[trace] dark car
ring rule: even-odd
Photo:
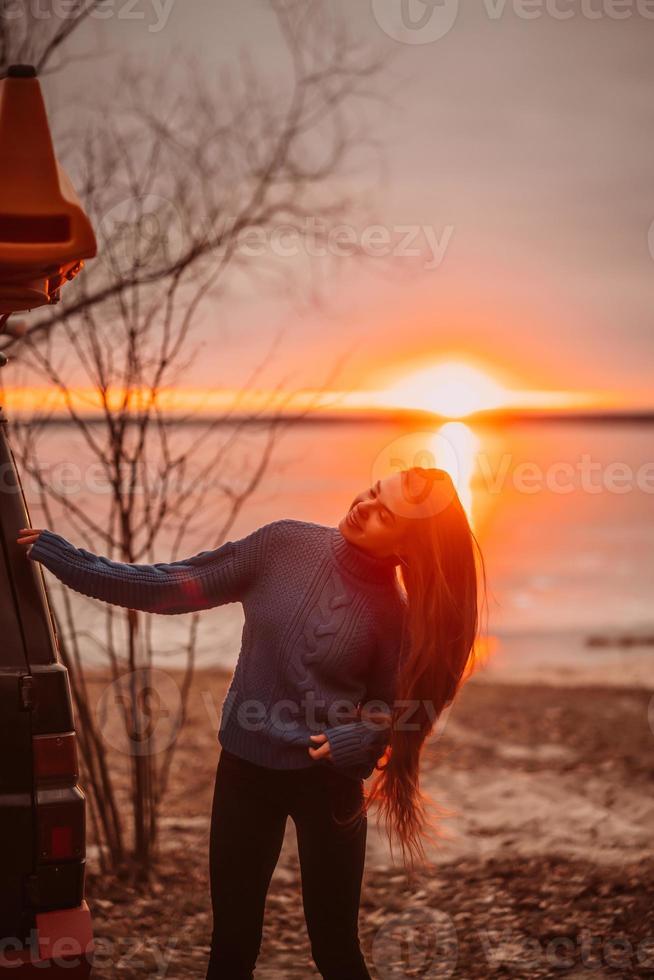
[[[69,676],[58,655],[57,639],[41,566],[26,559],[25,550],[16,541],[19,528],[30,526],[25,498],[7,436],[7,419],[0,407],[0,970],[12,971],[14,976],[85,978],[90,975],[92,962],[92,932],[90,911],[84,899],[85,861],[85,797],[78,784],[78,764]]]

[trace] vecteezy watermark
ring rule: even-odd
[[[559,495],[578,493],[593,495],[607,493],[622,495],[634,492],[654,495],[654,459],[644,460],[636,466],[621,460],[597,460],[589,453],[581,453],[574,459],[556,460],[543,464],[538,461],[516,457],[513,453],[491,454],[480,452],[469,453],[467,444],[458,445],[441,430],[413,430],[385,444],[377,453],[370,468],[370,485],[414,467],[443,471],[451,478],[438,481],[415,477],[409,488],[403,482],[400,490],[390,491],[385,498],[386,505],[400,516],[417,517],[440,513],[452,499],[455,491],[461,495],[472,486],[476,495],[498,496],[509,490],[520,495],[532,495],[544,492]]]
[[[525,977],[544,970],[553,971],[552,975],[575,968],[594,970],[604,967],[611,970],[645,971],[654,968],[654,937],[648,936],[634,941],[624,934],[598,935],[583,927],[576,935],[553,935],[545,941],[517,929],[476,929],[476,936],[489,969],[495,974],[498,970]],[[456,969],[459,950],[456,927],[448,913],[425,906],[415,906],[386,920],[375,934],[372,946],[372,959],[381,980],[406,980],[410,976],[450,978]],[[466,939],[470,939],[470,931],[466,929]]]
[[[298,223],[273,225],[269,227],[252,226],[237,233],[234,246],[241,255],[254,258],[269,254],[282,258],[292,258],[304,254],[311,258],[349,258],[357,256],[372,258],[395,258],[415,260],[427,271],[433,271],[442,264],[454,232],[454,225],[445,225],[439,232],[433,225],[413,224],[381,225],[373,224],[362,227],[344,223],[332,225],[314,216],[308,216]]]
[[[427,907],[417,906],[388,918],[375,934],[372,945],[372,961],[380,980],[404,980],[408,977],[429,977],[435,980],[445,980],[453,975],[456,968],[458,956],[458,943],[457,932],[452,918],[443,911]]]
[[[581,929],[574,939],[570,935],[554,936],[544,941],[516,930],[480,930],[478,934],[488,964],[495,970],[505,968],[511,973],[526,975],[532,970],[547,968],[556,971],[569,970],[578,966],[588,969],[595,969],[602,965],[611,969],[647,969],[654,966],[654,940],[649,936],[634,944],[626,935],[608,936],[593,935],[588,929]]]
[[[603,19],[622,21],[636,16],[646,20],[654,20],[654,0],[482,0],[482,7],[490,20],[497,21],[509,13],[521,20],[535,20],[546,17],[559,21],[567,21],[577,16],[592,21]],[[381,29],[394,40],[404,44],[417,45],[432,43],[445,37],[456,24],[459,8],[459,0],[371,0],[374,18]]]
[[[104,464],[97,461],[82,465],[71,459],[59,458],[54,464],[41,466],[39,473],[25,473],[21,475],[23,489],[35,494],[42,487],[47,486],[60,498],[73,497],[79,494],[110,495],[117,491],[124,495],[139,496],[149,496],[166,490],[172,493],[180,494],[194,490],[198,492],[203,491],[220,490],[224,485],[220,475],[208,473],[201,476],[190,470],[182,477],[178,474],[171,476],[153,462],[145,463],[139,469],[139,473],[135,475],[130,464],[125,462],[116,465],[114,473],[109,474]],[[0,494],[20,492],[11,463],[0,464]]]
[[[237,725],[248,731],[260,731],[271,726],[277,731],[285,732],[313,730],[317,734],[323,726],[335,726],[356,722],[362,735],[367,733],[387,734],[393,710],[396,714],[393,726],[396,731],[418,731],[422,729],[425,715],[431,722],[431,738],[436,739],[443,737],[451,709],[450,705],[438,713],[431,699],[395,699],[390,703],[377,699],[355,704],[347,699],[324,700],[310,692],[298,701],[285,698],[270,703],[252,698],[241,700],[234,690],[229,692],[223,701],[220,712],[210,689],[200,693],[210,722],[214,729],[227,720],[234,710]]]
[[[184,956],[183,949],[177,949],[178,936],[166,936],[166,943],[160,942],[150,935],[145,938],[141,936],[123,936],[116,940],[106,936],[96,936],[93,957],[93,966],[98,970],[104,967],[109,974],[114,971],[139,970],[139,975],[163,978],[168,977],[173,955],[177,952],[178,956]]]
[[[98,228],[98,237],[101,244],[99,251],[101,259],[114,275],[123,276],[134,274],[135,270],[146,270],[156,267],[170,266],[179,261],[183,253],[185,241],[182,217],[178,208],[168,198],[155,194],[123,198],[102,216]]]
[[[414,467],[441,471],[450,477],[439,481],[415,476],[410,485],[402,480],[401,489],[387,494],[386,503],[396,514],[408,517],[426,516],[441,512],[452,500],[455,492],[466,495],[471,485],[477,495],[497,496],[509,490],[522,496],[545,492],[558,495],[565,495],[577,492],[593,495],[608,493],[619,495],[635,492],[654,494],[654,460],[645,460],[637,466],[619,460],[603,461],[595,460],[590,453],[582,453],[573,460],[555,460],[544,465],[538,461],[519,458],[509,452],[497,455],[480,452],[468,453],[467,445],[459,446],[442,431],[417,430],[406,433],[383,446],[374,458],[370,472],[370,485]]]
[[[383,31],[394,40],[407,44],[418,45],[434,42],[446,36],[456,23],[459,9],[459,0],[372,0],[372,10],[376,21]]]
[[[126,755],[151,755],[161,752],[173,742],[179,732],[182,718],[180,693],[177,683],[167,672],[156,668],[141,668],[126,672],[106,687],[98,701],[96,709],[101,735],[110,746]]]
[[[293,732],[304,733],[307,729],[318,733],[323,726],[332,727],[354,723],[359,726],[361,734],[370,733],[382,734],[387,732],[391,717],[395,713],[394,729],[404,731],[418,731],[422,726],[417,714],[426,715],[434,725],[438,720],[438,715],[432,701],[428,699],[394,699],[391,703],[380,699],[370,699],[363,703],[344,698],[326,699],[318,697],[311,690],[298,700],[283,698],[269,702],[254,698],[243,698],[233,689],[223,700],[221,717],[224,724],[234,714],[237,725],[244,731],[259,732],[272,727],[278,732],[288,733]],[[209,692],[203,692],[203,699],[212,722],[217,721],[217,714]]]
[[[491,495],[502,494],[508,485],[517,493],[531,495],[545,491],[553,494],[566,495],[577,491],[593,495],[604,493],[622,495],[636,491],[654,495],[654,460],[644,461],[635,467],[626,462],[617,460],[606,462],[594,460],[590,453],[582,453],[574,461],[568,460],[553,461],[545,465],[529,460],[516,460],[511,453],[502,454],[498,459],[492,460],[485,454],[481,453],[477,455],[478,471],[485,491]]]
[[[638,465],[619,460],[597,460],[589,453],[581,453],[574,459],[554,460],[544,464],[507,452],[499,455],[477,452],[469,458],[444,436],[433,432],[417,433],[412,431],[385,445],[376,455],[370,468],[370,484],[410,467],[437,468],[448,472],[452,484],[417,486],[415,499],[408,497],[397,505],[409,516],[414,515],[413,506],[429,491],[444,490],[446,495],[434,499],[433,513],[438,512],[451,498],[454,487],[460,492],[471,479],[476,493],[496,496],[508,490],[523,495],[533,495],[544,492],[561,495],[577,492],[593,495],[605,493],[624,495],[634,492],[654,495],[654,460],[644,460]],[[135,496],[150,495],[165,487],[179,493],[192,489],[206,491],[223,487],[220,477],[209,473],[199,478],[190,473],[183,479],[168,480],[154,464],[142,466],[136,478],[127,463],[119,467],[115,480],[109,478],[103,464],[94,461],[84,465],[62,458],[55,463],[41,468],[40,475],[25,472],[22,477],[23,490],[36,494],[44,485],[63,498],[81,494],[100,495],[113,494],[117,486],[121,493]],[[20,492],[11,463],[0,464],[0,495]],[[425,435],[425,445],[416,449],[416,438]]]
[[[206,243],[215,259],[219,259],[228,252],[244,258],[260,258],[266,256],[288,259],[304,256],[311,258],[352,258],[358,256],[376,259],[401,259],[428,271],[435,271],[442,264],[454,233],[454,225],[446,224],[439,229],[430,224],[372,224],[361,226],[345,223],[331,224],[319,216],[308,215],[293,222],[242,226],[235,217],[221,214],[220,219],[194,220],[192,235],[185,234],[182,212],[174,202],[159,194],[131,196],[115,203],[101,218],[98,228],[101,258],[113,274],[126,275],[136,268],[145,269],[178,261],[185,251],[200,242]]]
[[[654,21],[654,2],[650,0],[483,0],[483,6],[489,17],[494,20],[499,20],[508,9],[517,17],[524,20],[534,20],[545,16],[557,20],[566,21],[578,16],[591,21],[602,19],[621,21],[635,16]]]
[[[83,14],[86,18],[101,21],[116,19],[145,24],[149,33],[158,33],[166,28],[176,0],[99,0],[95,2],[79,0],[5,0],[0,9],[0,25],[4,22],[17,22],[24,18],[28,18],[32,21],[46,21],[56,19],[63,21],[70,21]]]
[[[19,969],[29,964],[47,977],[55,970],[58,977],[66,974],[61,971],[73,971],[85,961],[96,970],[104,968],[112,975],[114,971],[130,969],[143,971],[140,975],[163,978],[167,975],[178,939],[169,935],[165,946],[152,937],[144,938],[133,936],[125,936],[115,940],[110,937],[96,933],[84,947],[77,936],[62,934],[52,936],[39,929],[32,927],[24,943],[17,936],[6,936],[0,939],[0,968]]]
[[[398,438],[380,450],[373,461],[370,473],[371,484],[410,466],[444,469],[449,473],[454,487],[460,492],[472,477],[476,494],[496,496],[508,490],[523,495],[533,495],[544,492],[561,495],[577,492],[593,495],[605,493],[624,495],[634,492],[654,495],[654,460],[644,460],[637,466],[621,460],[597,460],[589,453],[582,453],[573,459],[549,461],[546,465],[508,453],[497,455],[478,452],[468,461],[444,435],[434,440],[434,433],[426,433],[430,440],[423,449],[413,450],[416,432]],[[150,495],[165,486],[181,493],[188,489],[218,490],[223,486],[219,476],[206,475],[200,479],[190,474],[183,480],[167,480],[154,464],[143,466],[135,478],[127,463],[120,467],[115,483],[110,480],[102,464],[96,461],[83,466],[73,460],[59,459],[54,465],[42,467],[40,476],[28,473],[22,475],[23,489],[35,495],[42,486],[47,486],[60,497],[74,497],[80,494],[112,495],[117,485],[123,494],[136,496]],[[0,495],[20,492],[11,463],[0,464]],[[452,498],[448,496],[434,498],[434,513]],[[406,516],[410,516],[416,500],[406,497]],[[417,487],[418,499],[423,495]]]
[[[454,498],[460,475],[459,459],[456,449],[442,432],[409,432],[387,443],[376,455],[371,468],[371,486],[388,477],[399,476],[399,472],[414,467],[437,471],[441,479],[423,478],[416,476],[411,480],[391,480],[393,488],[388,497],[388,505],[396,515],[408,518],[432,516],[443,511]]]
[[[24,965],[29,964],[43,971],[53,967],[58,970],[77,968],[84,960],[90,964],[94,964],[94,941],[93,937],[84,947],[80,942],[79,938],[75,936],[59,935],[55,937],[45,936],[42,931],[33,927],[30,931],[25,943],[16,936],[4,936],[0,941],[0,968],[11,969],[19,969]],[[47,949],[45,958],[41,951]]]

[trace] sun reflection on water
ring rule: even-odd
[[[471,526],[474,528],[473,499],[473,480],[477,454],[479,450],[479,438],[466,423],[459,421],[452,421],[441,426],[434,435],[429,448],[434,460],[434,465],[447,471],[452,479]]]

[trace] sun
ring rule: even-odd
[[[477,411],[497,408],[506,405],[508,392],[487,373],[463,362],[448,361],[419,370],[392,384],[384,390],[384,398],[387,403],[397,407],[425,410],[453,419],[465,417]]]

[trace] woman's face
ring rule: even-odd
[[[396,506],[400,489],[400,475],[393,475],[380,480],[354,498],[346,514],[338,524],[339,529],[346,539],[377,557],[397,556],[407,523],[409,519],[401,515],[401,507]]]

